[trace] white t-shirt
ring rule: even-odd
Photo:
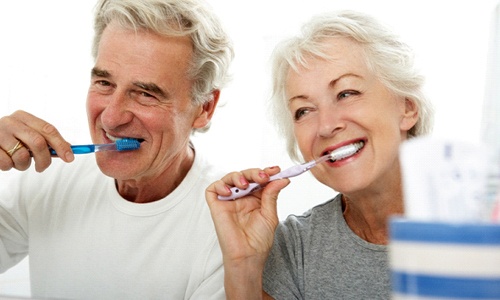
[[[32,297],[45,298],[84,299],[224,299],[222,257],[210,213],[204,197],[205,187],[224,175],[211,166],[196,152],[194,164],[180,185],[169,195],[163,199],[151,203],[139,204],[126,201],[117,192],[114,179],[103,175],[97,166],[93,155],[77,156],[75,163],[66,164],[54,158],[54,163],[44,173],[37,173],[33,170],[9,174],[7,183],[3,178],[0,187],[0,271],[4,272],[29,254]]]

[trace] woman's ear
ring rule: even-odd
[[[213,90],[210,96],[211,99],[203,104],[200,109],[198,116],[195,119],[193,123],[193,128],[202,128],[206,126],[210,121],[215,111],[220,95],[220,90]]]
[[[419,116],[419,110],[417,105],[414,100],[406,98],[404,100],[404,112],[401,119],[400,126],[400,130],[404,131],[408,131],[417,123]]]

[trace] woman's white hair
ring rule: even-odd
[[[307,67],[306,57],[311,56],[328,60],[324,40],[336,37],[350,38],[361,45],[364,50],[366,62],[369,68],[389,90],[406,99],[411,99],[418,106],[419,118],[414,127],[409,130],[408,137],[410,138],[430,133],[433,122],[433,110],[432,106],[423,93],[424,79],[417,70],[414,63],[413,51],[395,34],[372,17],[361,13],[350,11],[344,11],[335,13],[328,13],[316,16],[303,26],[299,36],[285,40],[278,44],[272,55],[272,96],[271,101],[272,111],[279,133],[285,137],[288,152],[291,158],[296,161],[302,161],[293,131],[293,118],[289,111],[285,88],[287,76],[290,68],[297,70],[298,66]]]

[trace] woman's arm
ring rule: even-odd
[[[274,232],[279,221],[277,213],[277,200],[279,192],[291,182],[287,179],[270,182],[263,189],[245,197],[230,201],[218,200],[218,195],[226,196],[230,194],[229,187],[235,186],[243,189],[248,186],[249,180],[263,185],[268,182],[269,176],[280,172],[278,167],[263,169],[251,169],[240,172],[234,172],[227,175],[210,185],[206,191],[206,198],[209,205],[223,255],[225,277],[224,281],[227,299],[272,299],[262,289],[262,275],[266,259],[273,244]]]

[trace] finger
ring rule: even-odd
[[[0,170],[5,171],[11,170],[14,166],[14,162],[12,160],[6,152],[0,150]]]
[[[31,159],[28,151],[22,142],[16,139],[11,137],[12,138],[6,138],[7,141],[3,141],[2,145],[12,145],[7,147],[5,146],[0,146],[0,169],[4,171],[14,168],[22,171],[27,169],[31,163]]]
[[[25,170],[25,167],[31,165],[31,160],[35,160],[35,168],[37,172],[43,172],[51,163],[51,156],[48,149],[47,143],[43,137],[35,131],[23,123],[19,123],[16,127],[16,131],[12,133],[15,137],[9,139],[11,140],[10,145],[19,141],[24,144],[24,149],[20,149],[10,157],[14,165],[14,168],[21,170]],[[19,155],[19,151],[23,154],[25,155]]]
[[[273,167],[268,167],[263,170],[270,176],[272,176],[280,172],[281,170],[279,166],[271,166]]]
[[[11,160],[13,163],[13,167],[18,170],[21,171],[27,170],[30,166],[32,160],[31,159],[29,150],[23,145],[23,146],[16,151],[10,156]]]
[[[27,149],[26,151],[32,156],[35,162],[35,167],[36,171],[41,172],[47,168],[51,163],[52,159],[48,148],[50,143],[54,149],[58,149],[59,153],[65,153],[66,149],[71,150],[69,143],[65,141],[54,127],[48,123],[24,111],[17,111],[11,115],[0,119],[0,148],[4,149],[11,149],[11,145],[19,141],[23,143]],[[21,154],[11,157],[12,162],[6,161],[4,155],[2,161],[2,168],[9,168],[10,163],[17,169],[24,170],[31,165],[31,157],[27,156],[25,151],[21,151]],[[73,154],[69,155],[62,155],[62,159],[68,162],[73,160]]]
[[[221,180],[229,186],[234,186],[240,188],[245,188],[249,185],[249,181],[253,181],[254,178],[258,178],[259,177],[255,175],[259,172],[263,170],[255,168],[253,169],[249,169],[238,172],[232,172],[223,177]]]
[[[48,151],[47,145],[50,145],[58,154],[60,158],[67,162],[71,162],[74,158],[70,145],[61,135],[55,126],[41,119],[23,111],[18,111],[11,115],[16,120],[25,125],[24,130],[18,132],[20,136],[16,136],[31,150],[36,162],[36,156],[41,155],[46,156]]]
[[[207,187],[206,192],[206,199],[209,204],[209,206],[212,202],[217,200],[218,195],[224,196],[228,196],[232,193],[231,192],[229,188],[225,183],[225,182],[221,180],[218,180],[213,183]]]
[[[269,177],[276,174],[280,172],[280,168],[276,166],[270,167],[263,169],[254,168],[241,171],[242,172],[233,173],[233,181],[236,185],[236,180],[240,182],[240,183],[244,185],[248,185],[248,182],[255,182],[261,184],[267,183],[269,181]],[[240,187],[242,186],[237,186]]]
[[[218,190],[216,190],[219,196],[226,197],[230,196],[233,192],[239,193],[239,191],[244,191],[236,197],[238,198],[243,197],[250,192],[257,190],[266,184],[269,180],[269,174],[274,174],[280,171],[280,167],[271,167],[264,170],[256,168],[244,170],[239,172],[233,172],[228,174],[220,180],[226,184],[218,183],[213,187],[218,187]],[[249,191],[250,186],[254,186],[257,188],[253,188]]]
[[[269,183],[264,189],[261,196],[262,202],[262,214],[268,219],[273,222],[277,224],[278,220],[277,205],[279,194],[284,188],[290,184],[290,179],[280,179]]]

